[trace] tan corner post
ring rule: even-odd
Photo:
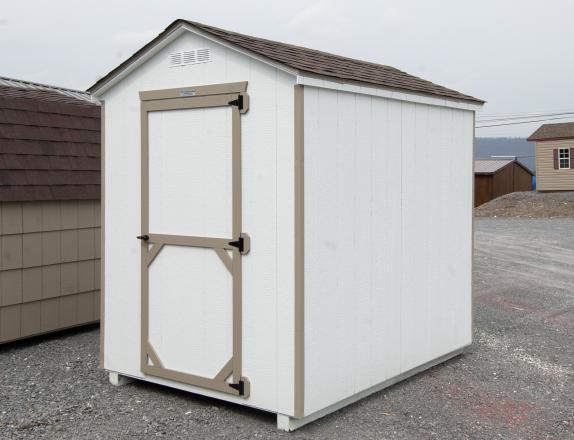
[[[141,239],[141,348],[140,365],[143,373],[246,398],[251,390],[249,380],[242,375],[242,256],[248,253],[250,248],[250,238],[242,229],[241,147],[241,114],[246,113],[249,107],[249,98],[246,92],[247,82],[219,84],[140,92],[141,110],[141,235],[137,238]],[[232,237],[219,238],[161,234],[149,230],[149,140],[148,113],[155,111],[202,108],[230,107],[232,112]],[[200,376],[171,369],[161,359],[149,340],[149,267],[165,246],[187,246],[213,249],[232,276],[233,281],[232,318],[233,339],[232,344],[232,357],[213,378]],[[231,377],[231,382],[226,381]]]
[[[295,351],[294,358],[295,362],[294,369],[294,417],[299,418],[304,417],[304,395],[305,391],[304,380],[305,349],[304,324],[304,86],[295,84],[294,93],[294,162],[295,166],[294,175],[294,211],[295,215],[294,222],[294,252],[295,290],[294,294],[295,320],[294,326],[295,334],[294,345]]]
[[[100,213],[101,217],[100,224],[100,238],[101,242],[100,249],[100,312],[99,357],[99,368],[104,368],[104,359],[105,353],[104,349],[105,337],[105,102],[101,101],[101,128],[100,132],[101,140],[101,182],[100,189],[101,193],[100,200]]]

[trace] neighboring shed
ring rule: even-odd
[[[564,123],[544,124],[535,131],[528,139],[528,141],[534,141],[536,146],[536,176],[537,190],[542,191],[570,191],[574,190],[574,122]]]
[[[475,196],[474,207],[478,206],[502,195],[517,191],[528,191],[532,190],[532,180],[533,172],[517,160],[513,159],[480,159],[475,161]]]
[[[289,431],[457,354],[471,343],[472,186],[474,115],[484,102],[389,67],[231,32],[180,19],[89,89],[105,106],[104,291],[103,365],[115,385],[136,378],[277,413],[278,426]]]
[[[0,244],[1,248],[0,269],[0,343],[93,322],[99,320],[100,224],[100,108],[87,93],[0,77]]]

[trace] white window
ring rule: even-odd
[[[559,169],[570,169],[570,149],[568,148],[560,148],[559,150],[558,148]]]

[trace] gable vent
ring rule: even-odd
[[[209,48],[201,48],[203,49],[198,49],[173,53],[169,55],[169,66],[174,67],[190,65],[209,62],[211,61],[211,52]]]

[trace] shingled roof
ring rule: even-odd
[[[482,175],[488,175],[493,174],[499,171],[509,165],[515,163],[529,173],[533,175],[534,174],[529,168],[524,165],[519,161],[515,159],[476,159],[474,162],[474,170],[475,174]]]
[[[57,90],[33,87],[16,87],[12,85],[0,85],[0,201],[68,200],[75,199],[100,199],[100,106],[88,101]]]
[[[561,139],[574,139],[574,122],[570,122],[566,123],[562,123],[544,124],[536,130],[533,134],[529,136],[527,140],[530,141],[558,140]]]
[[[158,41],[178,27],[185,25],[199,30],[226,42],[301,72],[340,80],[357,82],[384,87],[479,104],[483,105],[484,101],[406,73],[393,67],[354,59],[307,48],[237,33],[191,21],[179,19],[175,21],[153,40],[89,88],[88,91],[93,92],[118,74],[129,64],[143,54]]]

